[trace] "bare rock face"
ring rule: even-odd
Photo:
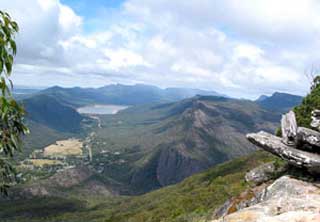
[[[253,169],[247,173],[246,172],[245,179],[247,183],[254,185],[259,185],[270,180],[276,176],[276,175],[280,175],[282,173],[286,170],[286,167],[284,166],[279,166],[279,167],[274,163],[276,162],[269,162],[271,163],[266,163],[258,167]]]
[[[318,152],[320,151],[320,133],[316,131],[307,128],[301,127],[299,127],[298,130],[297,134],[297,138],[300,144],[305,144],[309,145],[309,148],[311,151]]]
[[[319,184],[315,184],[306,182],[291,178],[287,176],[283,176],[275,181],[275,182],[263,190],[257,204],[251,206],[243,209],[236,212],[212,221],[213,222],[316,222],[320,221],[320,191]]]
[[[206,166],[199,161],[191,158],[176,150],[170,149],[165,149],[161,151],[158,162],[156,171],[157,175],[157,179],[161,186],[165,186],[176,183],[181,181],[185,178],[206,168]]]
[[[247,139],[254,144],[275,155],[285,160],[290,164],[297,167],[302,168],[306,168],[310,173],[315,174],[320,174],[320,133],[314,130],[302,127],[297,127],[294,111],[290,111],[288,114],[283,115],[281,123],[282,134],[282,138],[277,137],[265,132],[262,132],[250,134],[247,135]],[[320,110],[312,111],[312,115],[320,118]]]
[[[254,187],[243,192],[238,196],[232,198],[228,200],[220,207],[215,210],[212,216],[212,218],[219,218],[224,217],[230,214],[243,209],[247,207],[249,207],[259,203],[261,199],[261,198],[264,194],[266,186],[268,185],[265,183],[258,186]]]
[[[283,142],[288,145],[294,145],[295,143],[297,132],[297,125],[295,115],[296,114],[292,111],[290,111],[290,112],[282,116],[281,123],[281,127],[283,139]]]
[[[315,110],[311,112],[313,113],[312,114],[311,119],[312,119],[311,123],[311,127],[316,128],[314,129],[320,130],[320,110]]]
[[[247,135],[247,139],[254,144],[275,155],[285,160],[290,164],[297,167],[301,168],[305,168],[311,173],[320,174],[320,155],[318,154],[308,152],[291,147],[286,145],[282,143],[282,139],[271,134],[261,131],[262,132]]]
[[[291,221],[302,222],[307,221],[313,222],[320,221],[320,189],[319,184],[307,182],[291,178],[287,176],[283,176],[261,192],[255,195],[254,199],[256,203],[245,208],[241,208],[241,203],[237,204],[239,211],[225,216],[215,222],[287,222]],[[282,138],[273,135],[262,131],[258,133],[247,134],[247,139],[254,144],[267,151],[287,161],[290,165],[308,170],[311,173],[317,176],[320,174],[320,156],[319,152],[320,146],[320,133],[313,130],[301,127],[297,127],[297,125],[294,113],[292,111],[282,117],[281,125],[282,133]],[[265,178],[263,172],[272,172],[272,166],[262,167],[246,174],[246,181],[263,181]],[[315,111],[312,113],[313,121],[318,119],[320,127],[320,111]],[[313,127],[316,127],[315,121]]]

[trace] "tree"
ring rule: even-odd
[[[320,70],[319,66],[312,65],[309,69],[306,69],[304,73],[307,78],[310,82],[311,88],[310,86],[311,91],[315,89],[320,83],[320,77],[319,72],[320,74]]]
[[[0,92],[1,90],[0,99],[0,193],[7,194],[7,189],[15,180],[14,158],[15,153],[21,149],[21,136],[28,133],[28,128],[23,124],[23,119],[25,112],[22,106],[16,102],[12,95],[13,84],[10,78],[12,71],[13,61],[17,50],[14,38],[19,29],[17,23],[13,21],[8,13],[0,11]]]

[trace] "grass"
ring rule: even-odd
[[[29,162],[34,166],[38,167],[42,167],[47,165],[48,166],[57,165],[61,165],[64,163],[59,160],[42,159],[27,159],[26,162]]]
[[[22,221],[21,215],[24,215],[24,221],[36,222],[41,221],[62,221],[67,222],[72,221],[83,222],[85,221],[98,222],[177,222],[198,221],[203,220],[210,216],[214,210],[230,198],[238,195],[250,186],[244,181],[244,176],[247,171],[263,163],[276,160],[279,160],[268,153],[258,151],[249,156],[236,159],[219,165],[208,170],[190,177],[178,184],[166,187],[140,196],[128,197],[111,197],[107,198],[93,197],[85,199],[75,198],[71,199],[55,198],[50,198],[30,200],[4,202],[0,203],[0,215],[1,221],[13,222]],[[61,209],[59,205],[68,207]]]
[[[43,153],[45,157],[54,157],[77,156],[81,156],[82,154],[82,149],[83,143],[80,141],[76,139],[67,139],[69,140],[64,140],[58,141],[54,144],[48,146],[44,148],[44,153]]]

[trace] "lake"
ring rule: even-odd
[[[128,106],[114,105],[89,105],[91,106],[86,106],[78,108],[77,111],[82,114],[101,114],[99,115],[108,114],[115,114],[119,112],[120,110],[124,110],[124,109],[128,108]]]

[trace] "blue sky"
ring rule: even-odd
[[[234,97],[255,98],[262,94],[268,94],[279,91],[303,95],[308,92],[310,81],[305,75],[311,67],[318,67],[320,63],[320,44],[320,2],[316,0],[240,0],[174,0],[126,0],[122,1],[84,0],[0,0],[1,9],[8,11],[19,24],[21,29],[17,37],[18,53],[15,62],[13,80],[20,85],[49,86],[56,85],[67,86],[96,87],[112,83],[133,84],[137,83],[152,84],[161,87],[188,87],[219,91]]]
[[[93,32],[98,30],[101,28],[106,27],[106,25],[111,23],[115,14],[119,9],[124,2],[123,0],[61,0],[61,3],[67,5],[75,11],[75,13],[83,17],[83,21],[84,31],[89,32]],[[106,16],[106,21],[99,21],[99,17],[102,15]]]
[[[119,8],[124,1],[122,0],[62,0],[61,3],[69,6],[78,14],[84,17],[89,18],[94,17],[95,13],[96,13],[102,8]]]

